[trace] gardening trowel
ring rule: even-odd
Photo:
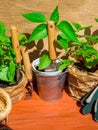
[[[19,66],[21,63],[21,57],[19,44],[18,35],[18,30],[16,26],[11,26],[11,31],[12,41],[12,45],[14,50],[16,54],[16,62]],[[18,68],[16,71],[16,82],[18,82],[20,78],[20,71]]]
[[[49,21],[47,22],[48,30],[48,42],[49,54],[50,58],[52,61],[51,65],[47,68],[46,67],[45,71],[53,71],[57,70],[56,57],[56,51],[54,46],[55,38],[55,25],[53,21]]]
[[[28,52],[26,46],[23,46],[21,50],[23,59],[24,67],[25,73],[28,80],[28,84],[26,88],[28,90],[27,94],[27,98],[32,97],[33,86],[32,79],[32,71],[30,61]]]

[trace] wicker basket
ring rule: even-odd
[[[12,107],[12,103],[11,99],[9,95],[5,90],[0,88],[0,122],[6,119],[11,111]]]
[[[10,86],[3,88],[10,96],[10,97],[12,101],[12,103],[16,103],[20,101],[24,95],[24,89],[28,81],[24,73],[22,72],[21,71],[22,77],[22,78],[20,82],[16,85],[12,86]]]
[[[77,67],[72,65],[72,66],[69,67],[68,80],[68,89],[69,95],[76,99],[76,100],[80,100],[85,94],[95,87],[96,87],[96,86],[98,83],[98,69],[97,71],[93,73],[85,71],[80,71]]]

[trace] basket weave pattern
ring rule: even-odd
[[[0,122],[7,118],[7,117],[11,111],[12,107],[12,102],[10,97],[7,92],[3,89],[0,88]]]
[[[85,71],[81,71],[77,68],[75,66],[71,66],[69,67],[68,80],[68,86],[69,94],[74,98],[77,100],[79,100],[88,92],[95,87],[96,87],[96,86],[98,83],[98,71],[97,71],[93,73]]]
[[[21,80],[17,85],[13,86],[9,86],[5,88],[3,88],[10,96],[10,97],[12,101],[12,103],[16,103],[20,101],[24,95],[24,89],[28,81],[24,73],[22,72],[21,71],[22,75],[22,79]]]

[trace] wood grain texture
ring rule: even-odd
[[[9,119],[8,126],[14,130],[85,130],[89,130],[91,129],[98,130],[98,123],[97,123],[92,119],[92,115],[90,114],[86,115],[82,115],[80,112],[80,108],[82,108],[78,106],[76,101],[74,100],[64,91],[64,93],[62,99],[61,99],[56,102],[46,102],[41,100],[38,95],[34,92],[32,98],[28,100],[23,100],[18,103],[13,105],[13,108],[11,114],[9,115]]]

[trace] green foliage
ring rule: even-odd
[[[5,35],[6,29],[3,23],[1,21],[0,23],[0,35]]]
[[[18,37],[20,43],[20,47],[21,47],[28,43],[28,40],[25,34],[19,34]]]
[[[49,20],[53,21],[54,21],[56,28],[60,30],[61,32],[62,33],[58,35],[56,40],[56,44],[57,43],[63,48],[66,50],[68,49],[68,44],[70,41],[74,41],[76,42],[78,41],[77,36],[75,33],[75,31],[71,25],[71,24],[66,21],[63,21],[59,22],[59,15],[58,6],[56,6],[56,8],[52,11],[50,15]],[[40,24],[35,27],[34,30],[33,29],[31,36],[30,34],[29,42],[36,40],[40,40],[48,36],[47,25],[47,23],[48,19],[45,18],[47,17],[43,14],[39,12],[35,12],[31,13],[23,14],[21,15],[23,16],[28,20],[32,22],[36,22],[39,23],[40,21]],[[42,63],[43,66],[44,66],[44,62],[46,57],[46,60],[48,63],[47,58],[45,55],[44,60],[41,60],[41,62],[40,67]],[[45,67],[43,67],[40,68],[39,69],[43,68],[42,69]]]
[[[50,15],[49,20],[50,20],[54,21],[56,28],[60,30],[60,32],[55,40],[57,44],[58,44],[65,50],[67,55],[71,55],[76,61],[76,63],[78,63],[81,68],[92,71],[93,68],[97,68],[95,67],[98,66],[98,50],[97,50],[92,46],[98,42],[98,36],[86,35],[81,35],[78,33],[82,30],[89,29],[93,26],[82,26],[78,23],[74,22],[71,24],[67,21],[65,20],[59,21],[59,15],[58,6],[56,6],[56,7],[52,12]],[[47,26],[47,22],[48,20],[45,15],[39,12],[32,12],[34,13],[23,14],[24,17],[28,20],[32,22],[36,22],[39,23],[40,21],[40,25],[37,26],[33,31],[31,35],[29,40],[30,42],[35,40],[39,40],[44,38],[48,36]],[[46,63],[46,67],[50,64],[50,60],[48,56],[44,55],[41,59],[40,67],[39,68],[40,70],[44,68]],[[72,63],[68,60],[65,60],[60,63],[58,67],[60,69],[64,69],[64,67],[68,67],[67,66]],[[95,21],[98,22],[98,18],[95,18]]]
[[[85,69],[85,70],[94,72],[97,68],[98,70],[98,49],[97,51],[94,47],[94,45],[96,45],[98,41],[98,36],[86,35],[85,34],[83,35],[78,34],[79,31],[84,30],[88,28],[90,28],[93,26],[86,26],[84,27],[77,23],[73,23],[74,28],[75,27],[77,34],[78,41],[76,42],[70,42],[70,47],[68,46],[70,49],[71,54],[70,52],[71,58],[72,56],[75,60],[75,63],[74,64],[78,66],[81,69]],[[72,48],[74,48],[73,52],[72,49]]]
[[[45,15],[39,12],[32,12],[34,13],[22,14],[22,15],[28,20],[32,22],[47,22],[46,17]]]
[[[73,63],[69,60],[67,59],[63,60],[61,60],[61,61],[58,65],[58,70],[62,70],[66,68],[71,64]]]
[[[50,19],[52,22],[53,20],[56,25],[59,21],[59,17],[58,6],[57,6],[51,14],[50,17]]]
[[[38,40],[45,38],[48,34],[47,33],[47,28],[46,24],[41,24],[37,26],[33,31],[30,37],[29,42],[33,41],[37,39]]]
[[[56,42],[64,49],[67,50],[68,48],[68,42],[65,37],[64,39],[62,36],[63,35],[58,35],[57,38]]]
[[[77,42],[78,40],[74,30],[71,25],[72,24],[70,24],[66,21],[62,21],[58,24],[57,28],[61,30],[65,37],[65,38],[68,42],[73,41]]]
[[[98,51],[91,46],[87,44],[86,46],[84,42],[84,45],[79,48],[78,49],[76,52],[77,59],[79,59],[81,57],[83,64],[84,62],[84,67],[88,69],[92,69],[95,68],[98,63]]]
[[[11,43],[12,42],[10,37],[7,36],[6,33],[5,25],[1,22],[0,23],[0,81],[4,81],[9,83],[12,84],[14,82],[15,72],[17,68],[17,65],[15,61],[16,55]],[[25,44],[26,42],[27,44],[27,39],[25,35],[21,34],[20,36],[19,34],[19,39],[21,46]]]
[[[48,36],[47,29],[47,23],[48,19],[45,18],[47,17],[43,14],[39,12],[31,12],[33,13],[22,14],[22,16],[23,16],[28,20],[32,22],[40,23],[38,22],[42,23],[36,27],[35,28],[32,33],[29,39],[29,42],[36,40],[40,40]],[[51,14],[49,19],[53,21],[54,21],[55,24],[57,24],[59,20],[59,16],[58,7],[56,7]]]
[[[98,18],[95,18],[95,21],[98,22]]]
[[[42,70],[48,67],[51,63],[51,61],[48,55],[44,54],[40,59],[40,63],[38,69],[41,70]]]
[[[93,26],[82,26],[78,23],[74,22],[72,23],[75,28],[77,32],[81,30],[91,28]]]

